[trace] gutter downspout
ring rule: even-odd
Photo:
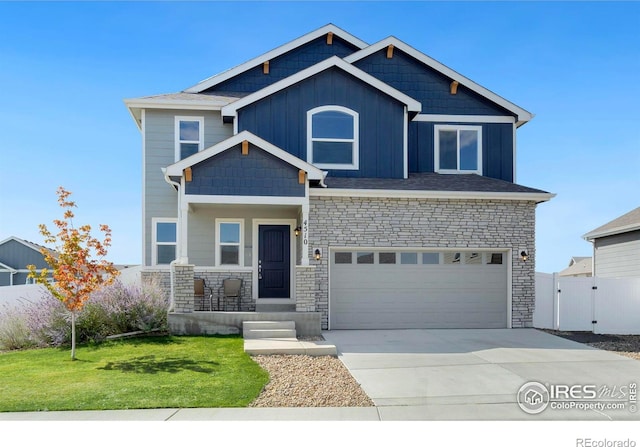
[[[161,168],[165,181],[169,184],[176,187],[178,195],[178,206],[177,212],[178,220],[176,228],[176,240],[179,241],[179,236],[181,233],[182,218],[181,213],[182,213],[180,188],[180,184],[171,180],[168,175],[166,168]],[[174,279],[175,271],[174,269],[175,265],[180,263],[180,259],[178,258],[170,262],[170,297],[169,312],[173,312],[175,308],[174,293]],[[178,253],[178,249],[176,249],[176,256]]]

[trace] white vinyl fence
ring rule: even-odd
[[[549,274],[536,272],[536,300],[533,321],[533,327],[571,331],[590,331],[601,334],[640,334],[640,278],[588,278],[560,277],[556,274]]]

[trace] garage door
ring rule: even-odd
[[[392,329],[415,328],[507,328],[507,254],[499,251],[490,252],[457,251],[435,252],[431,251],[353,250],[336,250],[331,252],[329,320],[331,329]]]

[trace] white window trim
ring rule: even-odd
[[[215,235],[216,233],[215,242],[215,267],[226,267],[231,266],[244,267],[244,219],[236,218],[217,218],[215,221]],[[234,223],[239,224],[239,244],[230,244],[226,243],[224,244],[220,242],[220,232],[219,228],[221,223]],[[221,264],[221,246],[233,246],[238,245],[239,249],[239,264]]]
[[[355,170],[359,170],[359,116],[358,112],[345,107],[335,105],[319,106],[307,112],[307,162],[319,168],[324,169]],[[327,111],[336,111],[347,114],[353,117],[354,127],[354,139],[312,138],[312,121],[313,115]],[[340,142],[352,142],[352,156],[353,164],[313,163],[313,141]]]
[[[482,175],[482,126],[452,125],[434,125],[434,172],[448,174],[471,174],[473,173]],[[461,130],[472,130],[478,132],[478,143],[477,166],[477,170],[460,170],[460,143],[459,139]],[[444,130],[457,131],[458,138],[457,145],[457,169],[440,169],[439,143],[439,134],[440,130]]]
[[[176,260],[178,256],[178,218],[152,218],[152,248],[151,253],[153,266],[160,265],[168,265],[166,264],[158,264],[157,259],[157,249],[159,245],[174,245],[176,248]],[[176,223],[176,242],[172,243],[168,242],[157,242],[157,223]]]
[[[204,144],[204,116],[175,116],[174,123],[174,141],[175,139],[174,148],[174,154],[175,162],[181,161],[180,144],[183,143],[198,143],[198,151],[202,151]],[[191,140],[180,141],[180,121],[197,121],[199,124],[199,141]]]

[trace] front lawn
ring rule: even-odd
[[[190,336],[159,336],[107,342],[96,346],[78,346],[76,362],[71,360],[69,349],[48,348],[0,354],[0,412],[72,410],[92,410],[154,408],[243,407],[255,399],[269,379],[268,374],[243,351],[243,338],[235,336],[194,337]]]

